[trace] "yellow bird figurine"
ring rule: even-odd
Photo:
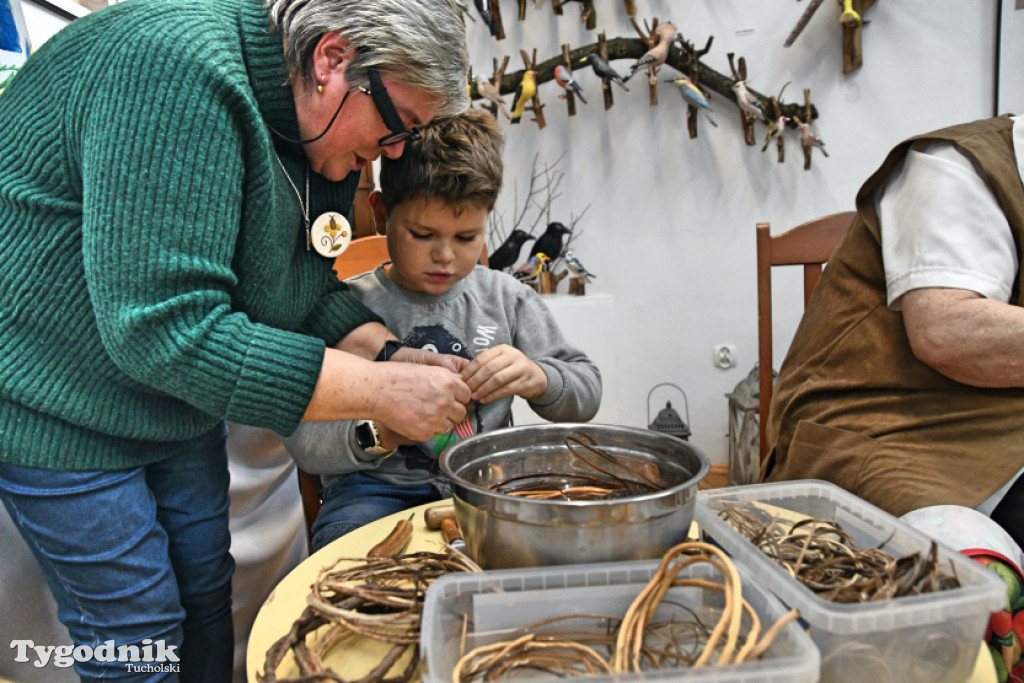
[[[536,82],[535,78],[537,73],[535,70],[526,70],[521,81],[516,90],[514,95],[511,119],[511,123],[517,124],[521,118],[526,102],[534,97],[536,93]]]

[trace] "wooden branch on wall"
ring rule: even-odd
[[[643,55],[648,49],[644,42],[637,38],[616,37],[604,41],[608,61],[629,59],[631,63]],[[709,90],[733,102],[735,98],[730,87],[734,81],[731,77],[716,71],[699,61],[699,82]],[[592,43],[569,50],[569,66],[577,77],[588,65],[582,61],[587,54],[600,50],[600,43]],[[543,61],[535,63],[537,73],[536,80],[538,85],[554,80],[554,68],[564,59],[561,53]],[[665,64],[682,73],[687,73],[691,56],[676,44],[672,44]],[[505,94],[514,93],[526,69],[503,75],[500,84],[500,93]],[[788,103],[777,103],[780,114],[790,118],[806,115],[804,103]],[[772,98],[748,87],[749,92],[760,100],[767,111],[773,111]],[[811,104],[811,119],[818,119],[818,110]],[[480,97],[474,90],[473,95],[475,99]]]

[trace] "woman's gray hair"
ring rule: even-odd
[[[376,68],[383,78],[399,82],[438,96],[440,101],[436,117],[456,116],[470,106],[467,90],[469,63],[464,23],[457,5],[451,0],[264,0],[269,13],[272,30],[281,32],[285,48],[285,67],[290,77],[302,79],[312,86],[315,82],[310,57],[321,36],[332,31],[340,31],[356,50],[356,58],[346,66],[346,79],[354,85],[368,86],[367,68]]]

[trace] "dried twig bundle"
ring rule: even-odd
[[[937,547],[933,541],[927,554],[917,552],[898,558],[879,548],[858,549],[852,538],[834,521],[806,518],[791,521],[771,515],[763,510],[726,504],[718,515],[726,521],[795,578],[826,600],[841,603],[866,602],[939,591],[960,586],[958,579],[942,572],[937,564]]]
[[[307,599],[307,606],[286,635],[273,644],[267,653],[263,673],[257,677],[264,683],[331,681],[346,683],[344,679],[323,664],[323,657],[337,645],[355,636],[393,644],[380,662],[360,683],[379,683],[408,650],[413,654],[400,676],[387,679],[396,683],[411,680],[418,664],[418,646],[423,600],[427,587],[440,576],[452,572],[480,571],[480,567],[458,551],[447,547],[442,553],[421,552],[391,557],[365,558],[343,558],[321,571]],[[279,679],[276,673],[287,652],[292,652],[300,673],[299,679]],[[306,636],[324,626],[329,627],[317,637],[314,648],[307,645]],[[357,563],[337,570],[339,563]]]

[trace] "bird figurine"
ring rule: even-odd
[[[498,87],[496,86],[483,75],[476,76],[476,87],[479,94],[484,97],[493,102],[507,120],[511,117],[500,94]]]
[[[801,141],[802,145],[808,148],[812,148],[817,147],[825,157],[829,156],[825,148],[825,144],[810,128],[809,123],[797,122],[801,132]]]
[[[660,66],[666,61],[670,48],[677,33],[677,29],[669,22],[658,25],[654,32],[658,39],[657,43],[635,62],[631,66],[623,81],[628,81],[637,71],[646,66],[656,67]]]
[[[511,123],[516,124],[520,121],[526,102],[534,97],[537,89],[535,80],[537,72],[529,68],[525,72],[514,94],[511,118]]]
[[[530,257],[528,261],[519,267],[513,275],[517,279],[521,281],[529,281],[537,278],[544,268],[545,263],[551,259],[543,253],[539,253]]]
[[[554,77],[558,85],[567,91],[571,89],[574,94],[585,104],[587,104],[586,100],[583,95],[582,87],[574,78],[569,70],[563,65],[560,64],[555,67]]]
[[[575,276],[584,278],[586,282],[588,282],[597,276],[588,271],[574,255],[573,250],[566,250],[563,255],[564,259],[569,270]]]
[[[501,245],[488,257],[488,264],[491,269],[498,270],[504,270],[510,267],[518,261],[522,246],[526,242],[535,238],[528,233],[520,229],[514,229]]]
[[[492,36],[498,36],[501,32],[500,28],[491,11],[490,0],[474,0],[475,5],[484,22],[487,26]]]
[[[606,83],[613,81],[619,85],[625,90],[629,90],[622,78],[611,66],[608,62],[601,58],[597,52],[591,52],[580,60],[584,63],[589,63],[592,67],[593,71]]]
[[[789,118],[783,115],[778,118],[775,122],[769,124],[768,130],[764,140],[764,143],[761,149],[763,153],[767,148],[771,140],[778,136],[781,138],[785,131],[785,128]]]
[[[766,124],[771,121],[761,101],[746,88],[746,80],[737,80],[730,86],[736,97],[737,103],[741,110],[758,120]]]
[[[673,84],[677,85],[683,98],[688,105],[699,109],[713,126],[717,127],[718,125],[710,114],[712,110],[707,100],[701,90],[692,82],[688,76],[684,75],[682,77],[671,81]]]
[[[546,229],[536,241],[530,251],[531,256],[535,256],[539,253],[552,254],[560,254],[562,251],[563,241],[564,237],[572,232],[570,228],[559,222],[550,222]]]

